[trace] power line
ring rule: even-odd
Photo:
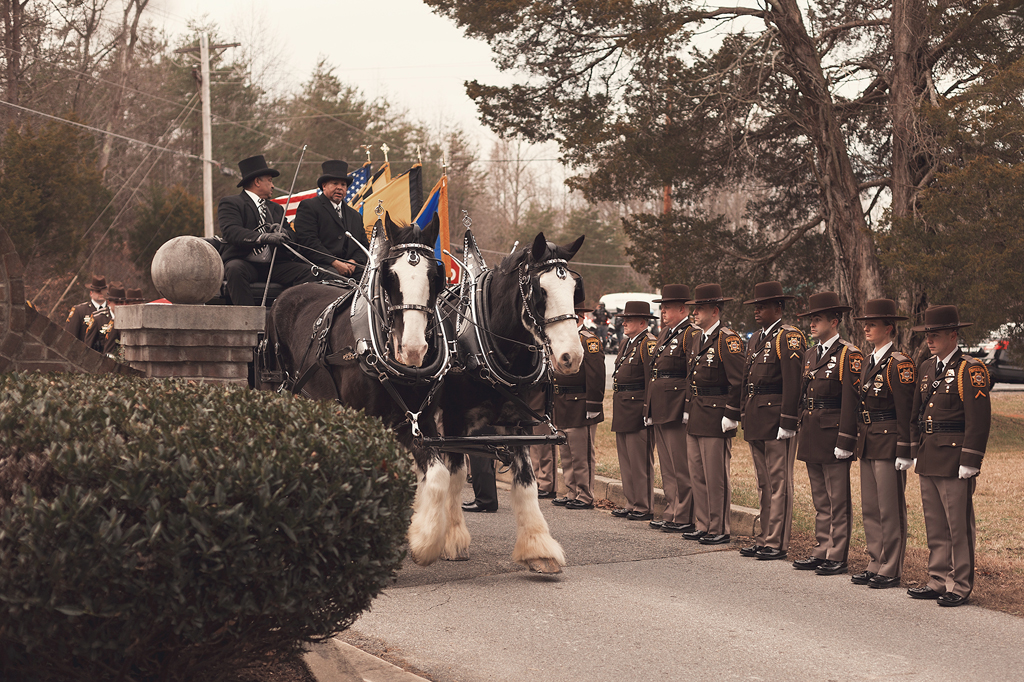
[[[615,268],[628,269],[632,269],[632,266],[628,265],[608,264],[589,263],[577,261],[570,261],[574,265],[600,267]],[[509,255],[507,252],[484,249],[478,249],[484,253],[490,253],[505,256]]]

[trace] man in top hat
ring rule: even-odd
[[[231,304],[252,306],[257,304],[250,287],[253,282],[269,280],[285,287],[315,280],[308,265],[300,262],[281,245],[292,241],[292,232],[285,224],[280,232],[276,227],[283,222],[284,208],[270,200],[274,189],[273,178],[280,174],[277,170],[269,168],[262,154],[241,160],[238,165],[242,178],[237,187],[243,188],[241,193],[221,198],[218,207],[218,223],[224,239],[228,245],[222,253],[227,294]]]
[[[644,407],[645,423],[652,427],[660,464],[666,508],[660,521],[651,520],[652,527],[660,527],[663,532],[689,532],[695,529],[693,522],[693,498],[687,459],[686,440],[686,427],[683,423],[688,383],[687,378],[688,354],[695,330],[688,317],[686,303],[690,298],[689,286],[669,283],[662,288],[662,298],[653,301],[661,304],[663,325],[652,353],[651,380],[647,388]]]
[[[733,299],[724,297],[719,284],[703,284],[696,287],[690,301],[692,321],[698,328],[694,334],[688,357],[689,393],[684,421],[687,426],[687,458],[693,496],[695,530],[683,533],[684,538],[710,545],[724,544],[730,541],[731,490],[730,485],[731,441],[735,437],[739,419],[744,363],[743,344],[738,334],[721,323],[722,304]]]
[[[781,323],[786,301],[795,297],[784,294],[780,281],[756,283],[753,298],[743,303],[754,307],[754,321],[763,327],[748,340],[744,379],[743,418],[744,437],[750,447],[759,488],[760,529],[753,546],[742,548],[741,556],[755,556],[760,560],[784,559],[787,555],[790,538],[794,490],[793,483],[799,403],[801,395],[801,372],[806,341],[800,329]]]
[[[888,299],[873,299],[866,303],[863,315],[853,318],[862,321],[867,348],[871,349],[861,375],[858,440],[855,452],[860,461],[862,509],[866,546],[870,559],[866,570],[850,576],[853,583],[879,589],[899,586],[907,538],[907,523],[905,493],[906,471],[912,464],[910,428],[916,378],[915,364],[909,357],[894,348],[897,321],[908,319],[898,314],[895,301]]]
[[[827,291],[810,296],[808,310],[797,316],[809,318],[811,335],[818,343],[805,351],[803,365],[802,411],[797,457],[806,464],[816,516],[815,527],[816,544],[808,558],[793,561],[793,567],[799,570],[813,570],[819,575],[835,575],[846,573],[852,523],[850,470],[857,437],[857,414],[863,357],[860,350],[840,337],[839,328],[844,313],[851,311],[851,307],[843,303],[835,292]]]
[[[595,472],[595,439],[597,424],[604,420],[603,405],[606,372],[602,344],[598,337],[583,326],[586,314],[594,309],[586,306],[581,295],[575,305],[581,344],[584,350],[584,358],[580,369],[573,375],[554,375],[553,422],[556,427],[565,431],[568,441],[560,447],[563,476],[567,492],[565,497],[552,500],[554,504],[570,509],[593,509],[593,480]]]
[[[299,204],[295,218],[296,239],[303,248],[302,253],[313,262],[320,266],[333,268],[338,274],[348,277],[358,277],[367,261],[366,252],[358,246],[369,247],[361,216],[344,201],[351,179],[348,172],[348,164],[342,160],[330,160],[322,163],[322,174],[316,182],[323,194],[304,200]],[[347,231],[356,241],[346,236]]]
[[[616,434],[616,444],[624,495],[628,504],[611,512],[615,517],[650,521],[653,517],[653,453],[647,428],[644,423],[643,405],[647,386],[650,379],[650,358],[656,344],[656,337],[648,332],[648,323],[653,317],[650,312],[650,304],[645,301],[628,301],[617,317],[621,319],[624,335],[615,361],[613,375],[613,414],[611,430]]]
[[[915,599],[936,599],[940,606],[959,606],[967,602],[974,583],[975,521],[973,506],[973,494],[987,444],[991,424],[990,380],[985,363],[963,353],[958,346],[958,330],[971,324],[961,323],[955,305],[930,306],[924,313],[924,324],[912,330],[923,331],[932,357],[922,363],[920,381],[914,395],[911,424],[911,457],[916,458],[916,472],[919,476],[929,552],[928,583],[922,587],[909,589],[908,594]]]
[[[92,315],[106,308],[106,297],[107,285],[105,277],[93,275],[89,284],[85,287],[89,293],[90,299],[72,307],[65,322],[65,329],[79,340],[84,342],[90,319]]]

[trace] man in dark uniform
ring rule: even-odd
[[[315,280],[308,265],[297,261],[294,256],[279,245],[292,241],[292,233],[286,224],[281,231],[277,231],[277,225],[282,223],[285,208],[270,201],[274,188],[273,180],[280,172],[268,167],[263,154],[241,160],[238,165],[243,179],[237,185],[244,189],[240,194],[223,197],[218,204],[218,223],[227,246],[222,253],[227,294],[231,304],[252,306],[257,304],[250,288],[251,282],[269,280],[286,287]]]
[[[90,299],[71,308],[65,323],[65,330],[84,343],[88,325],[92,315],[106,307],[106,295],[107,285],[105,277],[93,275],[90,283],[85,288],[89,291]]]
[[[894,349],[896,322],[908,318],[898,315],[895,301],[889,299],[874,299],[866,302],[864,314],[854,319],[863,321],[866,346],[872,348],[861,376],[858,442],[855,453],[860,460],[862,509],[866,546],[870,559],[866,570],[850,577],[853,583],[879,589],[899,586],[907,538],[907,522],[905,492],[906,472],[912,465],[910,431],[914,390],[916,385],[916,367],[910,358]]]
[[[554,504],[570,509],[593,509],[593,480],[595,472],[595,450],[594,443],[597,425],[604,420],[603,405],[606,370],[602,345],[598,337],[583,326],[585,313],[593,311],[581,301],[575,306],[581,344],[584,350],[584,359],[580,370],[571,376],[555,375],[553,421],[556,427],[565,431],[567,438],[566,444],[560,447],[563,476],[567,491],[566,497],[553,500]]]
[[[731,489],[730,485],[731,443],[737,432],[744,367],[743,343],[738,334],[721,323],[722,304],[733,299],[724,297],[719,284],[703,284],[695,288],[693,300],[687,301],[691,307],[691,316],[700,333],[695,331],[688,359],[689,393],[684,421],[687,425],[687,457],[693,495],[695,530],[683,533],[684,538],[710,545],[724,544],[730,542]]]
[[[126,301],[126,291],[121,283],[111,283],[108,289],[106,297],[107,306],[104,310],[94,314],[86,339],[86,343],[99,352],[106,354],[116,345],[116,340],[120,334],[114,328],[114,321],[117,307]]]
[[[358,278],[367,261],[366,252],[347,236],[346,231],[365,248],[369,247],[361,215],[345,203],[345,196],[351,181],[348,171],[348,164],[341,160],[330,160],[322,163],[322,174],[316,182],[323,194],[304,200],[299,204],[295,217],[295,237],[304,256],[318,265],[331,268],[342,276]]]
[[[800,329],[782,323],[785,302],[795,297],[783,293],[781,282],[773,281],[755,284],[753,299],[745,301],[744,305],[753,305],[755,321],[762,326],[760,332],[752,335],[748,343],[745,368],[742,424],[745,438],[750,447],[759,488],[760,530],[752,546],[743,548],[741,556],[755,556],[760,560],[784,559],[787,555],[791,532],[798,411],[801,394],[801,372],[806,341]]]
[[[807,466],[813,504],[816,512],[815,527],[816,544],[808,558],[793,561],[793,567],[799,570],[813,570],[820,575],[835,575],[846,573],[852,523],[850,470],[857,437],[857,414],[863,357],[859,349],[840,338],[838,329],[844,313],[853,309],[843,303],[835,292],[829,291],[811,295],[807,311],[797,316],[810,318],[811,335],[818,343],[804,352],[802,406],[797,457]]]
[[[608,343],[609,322],[611,317],[604,303],[599,303],[593,314],[593,318],[594,322],[597,327],[597,334],[603,346]]]
[[[660,527],[663,532],[689,532],[695,529],[693,522],[693,499],[687,460],[686,439],[686,427],[683,423],[688,383],[687,376],[687,358],[695,329],[689,320],[685,303],[690,299],[689,286],[669,283],[662,288],[662,298],[653,301],[660,304],[664,323],[652,355],[651,381],[648,386],[644,404],[645,423],[652,428],[659,459],[666,505],[661,521],[651,520],[652,527]]]
[[[915,599],[936,599],[940,606],[959,606],[966,603],[974,587],[975,522],[973,495],[988,440],[991,422],[990,379],[984,363],[963,353],[958,346],[958,329],[971,323],[961,323],[955,305],[930,306],[924,313],[924,324],[913,329],[925,332],[926,342],[933,357],[922,363],[918,388],[914,396],[911,426],[911,457],[916,457],[916,472],[919,476],[929,550],[928,583],[922,587],[909,589],[908,594]]]
[[[647,331],[648,321],[653,318],[650,312],[650,304],[645,301],[628,301],[619,315],[625,335],[616,358],[613,376],[613,416],[611,430],[615,433],[621,480],[627,505],[612,512],[615,517],[650,521],[653,517],[653,450],[643,416],[644,397],[650,377],[650,357],[657,339]]]

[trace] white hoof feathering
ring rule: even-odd
[[[513,553],[513,560],[536,571],[538,565],[554,563],[553,569],[566,564],[563,548],[550,534],[548,525],[540,510],[537,495],[537,487],[534,481],[528,488],[514,483],[512,489],[512,504],[517,526],[517,538]],[[551,569],[541,572],[557,572]],[[536,560],[551,560],[546,562]]]
[[[449,521],[444,550],[442,555],[444,559],[451,561],[464,561],[469,559],[469,548],[471,541],[471,537],[465,522],[465,518],[461,506],[461,494],[466,482],[466,467],[461,467],[458,471],[450,476],[449,481],[448,499],[449,507]]]
[[[435,461],[430,464],[424,478],[418,486],[414,504],[414,511],[408,534],[410,555],[418,565],[430,565],[440,557],[444,548],[448,522],[448,495],[450,474],[445,466]]]

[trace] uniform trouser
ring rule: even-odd
[[[697,530],[703,530],[713,535],[730,533],[731,490],[730,483],[731,448],[732,438],[702,437],[691,436],[687,434],[687,452],[693,499],[693,516]]]
[[[232,305],[254,306],[259,304],[254,298],[249,285],[255,281],[265,281],[269,275],[270,281],[288,287],[307,282],[318,281],[313,276],[309,265],[280,259],[285,249],[281,249],[271,271],[269,263],[255,263],[240,259],[234,259],[225,263],[224,270],[227,294]]]
[[[653,510],[653,449],[647,428],[637,431],[616,433],[617,452],[624,495],[627,501],[627,508],[638,513],[647,514]]]
[[[557,477],[555,469],[556,453],[556,445],[532,445],[530,449],[530,457],[537,483],[539,492],[557,492]],[[538,425],[533,428],[533,435],[550,435],[550,429],[545,425]]]
[[[790,542],[794,491],[794,469],[796,449],[796,437],[784,440],[753,440],[749,442],[759,489],[760,513],[760,532],[755,539],[755,544],[787,551]]]
[[[594,437],[596,433],[596,425],[566,428],[567,441],[565,445],[560,446],[561,460],[564,481],[567,488],[567,497],[591,504],[594,500],[592,491],[595,466],[595,458]]]
[[[470,467],[475,500],[478,506],[487,509],[497,509],[496,476],[494,465],[494,460],[488,457],[469,455]]]
[[[887,577],[896,577],[901,575],[907,539],[907,512],[905,496],[906,471],[896,471],[893,459],[862,459],[860,466],[863,521],[866,545],[870,560],[866,570]]]
[[[806,462],[813,504],[816,512],[815,521],[816,546],[811,553],[812,557],[845,563],[848,559],[852,513],[851,484],[851,459],[824,463]]]
[[[974,588],[975,517],[973,506],[973,495],[976,485],[976,478],[964,479],[947,477],[919,476],[929,552],[928,570],[929,576],[928,587],[938,592],[949,592],[966,598]]]
[[[662,516],[663,521],[684,524],[693,523],[693,500],[687,456],[686,427],[680,421],[653,426],[653,430],[657,449],[666,503],[666,508]]]

